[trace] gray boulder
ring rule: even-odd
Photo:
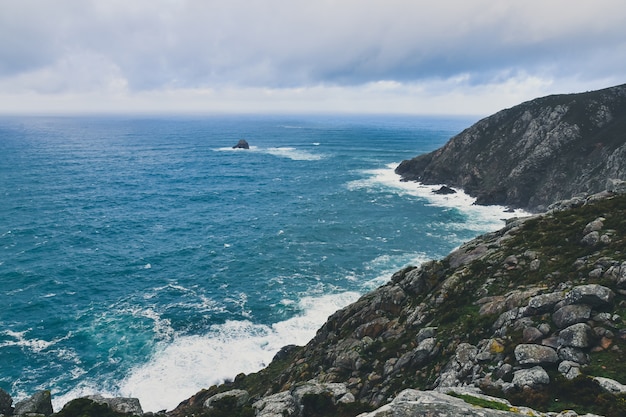
[[[534,367],[529,369],[525,369],[519,370],[514,372],[512,381],[513,385],[519,388],[529,387],[530,388],[534,388],[543,385],[549,384],[550,380],[549,376],[543,368],[539,366]]]
[[[558,328],[562,329],[571,325],[587,321],[591,316],[591,307],[584,304],[573,304],[564,306],[559,309],[552,315],[552,319]]]
[[[584,323],[577,323],[566,328],[560,331],[558,342],[560,346],[565,346],[579,348],[586,348],[590,346],[594,337],[594,333],[590,326]]]
[[[517,362],[521,365],[529,365],[550,364],[558,362],[559,359],[556,350],[552,349],[551,347],[534,344],[521,344],[516,346],[514,352]]]
[[[262,398],[253,404],[253,408],[256,410],[255,417],[291,417],[297,415],[299,408],[294,398],[289,391],[285,391]]]
[[[100,395],[92,395],[90,396],[84,397],[97,403],[106,405],[113,411],[118,413],[122,413],[140,416],[143,415],[143,412],[139,399],[135,398],[125,397],[116,397],[112,398],[104,397]]]
[[[580,364],[576,362],[566,360],[559,363],[558,370],[566,379],[571,380],[577,377],[581,374],[580,368]]]
[[[626,394],[626,386],[612,379],[601,377],[594,377],[593,379],[604,389],[614,394]]]
[[[0,414],[9,415],[11,415],[13,411],[12,406],[13,400],[12,398],[7,392],[0,388]]]
[[[246,404],[250,397],[248,392],[244,390],[239,389],[235,389],[214,395],[206,400],[203,405],[204,407],[209,409],[214,408],[227,400],[231,399],[235,399],[236,406],[240,407]]]
[[[541,314],[549,312],[553,310],[554,306],[564,298],[563,292],[554,292],[552,293],[543,294],[530,298],[528,305],[527,313],[530,315]]]
[[[588,354],[578,348],[566,346],[567,347],[562,347],[558,349],[558,355],[560,360],[564,361],[568,361],[575,362],[582,365],[590,364],[590,359]]]
[[[444,393],[433,391],[420,391],[412,389],[408,389],[401,392],[391,403],[387,404],[372,412],[362,414],[357,417],[448,417],[452,416],[457,417],[509,417],[518,416],[521,414],[506,411],[477,407],[465,402],[461,399]],[[471,395],[485,398],[492,401],[496,401],[511,406],[508,402],[496,398],[484,396],[480,394]],[[523,411],[530,411],[528,408]]]
[[[612,290],[606,287],[596,284],[586,284],[588,285],[575,286],[565,297],[566,304],[587,304],[593,307],[600,308],[608,307],[613,304],[614,294]]]
[[[53,413],[53,410],[51,400],[51,394],[49,390],[44,390],[36,393],[32,396],[16,403],[13,414],[16,415],[39,414],[47,416]]]

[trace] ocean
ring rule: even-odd
[[[145,411],[169,410],[202,388],[263,368],[284,344],[306,344],[330,314],[387,281],[400,267],[446,256],[455,247],[477,235],[500,228],[509,214],[501,207],[473,206],[471,198],[461,193],[450,196],[436,196],[430,187],[400,181],[393,171],[400,161],[436,149],[477,119],[465,117],[345,116],[203,116],[175,117],[124,116],[42,117],[0,117],[0,387],[18,400],[42,389],[51,389],[55,411],[71,399],[88,394],[138,397]],[[241,138],[249,141],[250,150],[231,149]]]

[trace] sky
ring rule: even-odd
[[[582,92],[626,83],[626,0],[613,0],[347,0],[0,0],[0,113],[374,113],[487,115],[530,99],[551,94]]]

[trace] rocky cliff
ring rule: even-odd
[[[401,163],[395,171],[406,180],[417,181],[427,184],[443,184],[464,189],[469,194],[476,197],[479,204],[496,204],[524,208],[531,211],[542,211],[551,203],[578,195],[600,192],[605,189],[607,177],[626,180],[626,84],[602,90],[578,94],[555,95],[533,100],[499,112],[478,122],[451,139],[446,145],[432,153],[421,155]]]
[[[480,416],[525,414],[574,416],[587,411],[608,416],[626,416],[626,365],[624,359],[626,340],[626,194],[605,193],[562,203],[549,213],[511,221],[501,230],[472,240],[443,259],[404,269],[393,275],[390,282],[333,315],[305,347],[286,346],[266,369],[252,375],[239,375],[233,382],[199,392],[170,413],[172,417],[195,415],[217,416],[226,409],[231,416],[355,416],[362,412],[364,417],[445,415]]]

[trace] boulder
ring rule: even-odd
[[[595,231],[599,231],[604,227],[604,223],[602,222],[606,219],[600,217],[589,223],[584,227],[583,234],[585,235],[591,232]]]
[[[564,294],[561,292],[554,292],[552,293],[542,294],[530,298],[528,305],[527,313],[530,315],[541,314],[551,312],[556,304],[562,300],[563,300]]]
[[[237,407],[241,407],[246,404],[250,397],[248,392],[244,390],[239,389],[235,389],[214,395],[209,398],[204,402],[203,406],[208,409],[215,408],[223,408],[219,406],[222,404],[227,405],[226,402],[233,401]]]
[[[601,377],[594,377],[593,379],[604,389],[614,394],[626,394],[626,386],[612,379]]]
[[[550,364],[558,362],[559,359],[556,350],[552,349],[551,347],[534,344],[521,344],[516,346],[514,352],[517,362],[521,365],[529,365]]]
[[[441,392],[431,391],[420,391],[412,389],[406,389],[389,403],[372,412],[361,414],[357,417],[447,417],[451,416],[460,417],[509,417],[519,416],[520,413],[477,407],[468,403],[461,399]],[[507,401],[497,398],[472,393],[468,395],[487,400],[501,403],[505,406],[513,407]],[[530,415],[536,415],[529,409],[524,409]]]
[[[256,410],[255,417],[287,417],[296,416],[298,411],[298,406],[294,398],[289,391],[286,391],[264,397],[254,403],[252,407]]]
[[[606,287],[596,284],[588,284],[574,287],[566,296],[565,300],[567,304],[586,304],[596,308],[601,308],[608,307],[613,304],[614,294],[612,290]]]
[[[544,337],[544,333],[541,332],[538,328],[530,326],[523,329],[522,340],[526,343],[538,341]]]
[[[566,328],[560,331],[558,342],[560,346],[579,348],[586,348],[590,346],[594,337],[594,333],[590,326],[584,323],[577,323]]]
[[[12,398],[7,392],[0,388],[0,414],[9,415],[11,415],[13,411],[12,406],[13,400]]]
[[[561,362],[558,367],[558,371],[567,379],[570,380],[574,379],[580,375],[581,375],[580,364],[576,362],[566,360]]]
[[[598,231],[592,231],[584,236],[581,240],[581,244],[588,246],[593,246],[597,245],[600,241],[600,235]]]
[[[125,397],[116,397],[110,398],[99,395],[91,395],[91,396],[84,397],[88,399],[93,401],[97,403],[107,405],[113,412],[135,415],[142,416],[143,412],[139,399],[135,398]]]
[[[558,349],[558,355],[560,360],[565,361],[575,362],[581,365],[585,365],[590,363],[590,359],[588,355],[579,348],[572,347],[566,346],[568,347],[562,347]]]
[[[46,416],[51,415],[53,411],[51,400],[51,394],[49,390],[36,392],[34,395],[15,404],[14,415],[39,414]]]
[[[584,304],[573,304],[564,306],[559,309],[552,315],[552,319],[558,328],[562,329],[571,325],[587,321],[591,316],[591,307]]]
[[[247,141],[243,139],[240,139],[237,144],[232,147],[234,149],[249,149],[249,145]]]
[[[533,388],[550,383],[550,379],[547,373],[543,368],[539,366],[534,367],[529,369],[525,369],[519,370],[514,372],[512,381],[513,385],[519,388],[524,388],[526,387]]]

